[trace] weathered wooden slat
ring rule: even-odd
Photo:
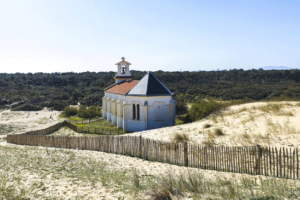
[[[105,152],[132,156],[150,160],[163,162],[173,164],[206,169],[222,171],[246,173],[251,174],[261,174],[269,176],[273,176],[297,179],[299,178],[299,156],[298,149],[287,148],[281,147],[278,152],[277,147],[236,147],[214,146],[202,146],[186,144],[173,144],[135,136],[118,136],[86,137],[52,136],[47,135],[65,125],[72,127],[71,123],[59,123],[48,128],[29,132],[19,135],[7,135],[7,143],[36,146],[40,146],[62,148],[101,151]]]

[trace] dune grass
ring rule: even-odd
[[[171,137],[171,141],[175,143],[184,143],[189,141],[189,136],[185,133],[176,133]]]
[[[170,172],[159,176],[141,173],[138,169],[133,168],[130,170],[117,170],[109,166],[107,162],[92,159],[87,156],[77,155],[76,151],[50,148],[26,147],[22,148],[18,147],[8,147],[0,146],[0,199],[55,199],[60,197],[50,193],[50,188],[44,183],[50,181],[58,181],[69,180],[69,186],[82,186],[94,188],[99,184],[105,188],[110,188],[113,193],[119,192],[125,195],[120,195],[119,199],[128,199],[123,196],[130,196],[134,199],[170,199],[186,197],[194,199],[296,199],[300,194],[299,181],[280,179],[270,177],[268,178],[246,176],[242,178],[229,179],[223,178],[206,178],[204,172],[192,170],[187,173],[175,174]],[[25,184],[27,177],[18,175],[20,173],[38,177],[41,180],[33,180]],[[77,199],[88,198],[78,194]]]
[[[212,126],[211,124],[207,123],[203,125],[203,127],[204,129],[209,128]]]

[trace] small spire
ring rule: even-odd
[[[123,62],[125,59],[123,56],[122,58],[121,58]]]

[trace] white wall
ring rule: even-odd
[[[109,93],[105,92],[105,97],[107,97],[125,101],[121,110],[123,110],[122,126],[125,131],[140,131],[174,125],[175,121],[175,106],[171,96],[152,96],[154,97],[146,96],[127,96]],[[133,119],[133,115],[132,106],[133,104],[137,105],[138,103],[140,106],[140,120]],[[107,120],[111,121],[113,117],[115,117],[114,121],[117,121],[117,115],[110,114],[111,118]],[[110,103],[111,105],[111,99],[107,104]],[[172,100],[173,104],[170,104]],[[108,105],[105,106],[108,107]]]

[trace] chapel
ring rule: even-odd
[[[103,119],[106,119],[125,131],[130,132],[141,131],[175,125],[175,102],[172,98],[173,93],[150,72],[146,73],[141,80],[133,80],[129,68],[132,63],[126,62],[124,56],[121,61],[117,63],[117,72],[115,78],[115,83],[104,89],[104,96],[102,99],[102,103]]]

